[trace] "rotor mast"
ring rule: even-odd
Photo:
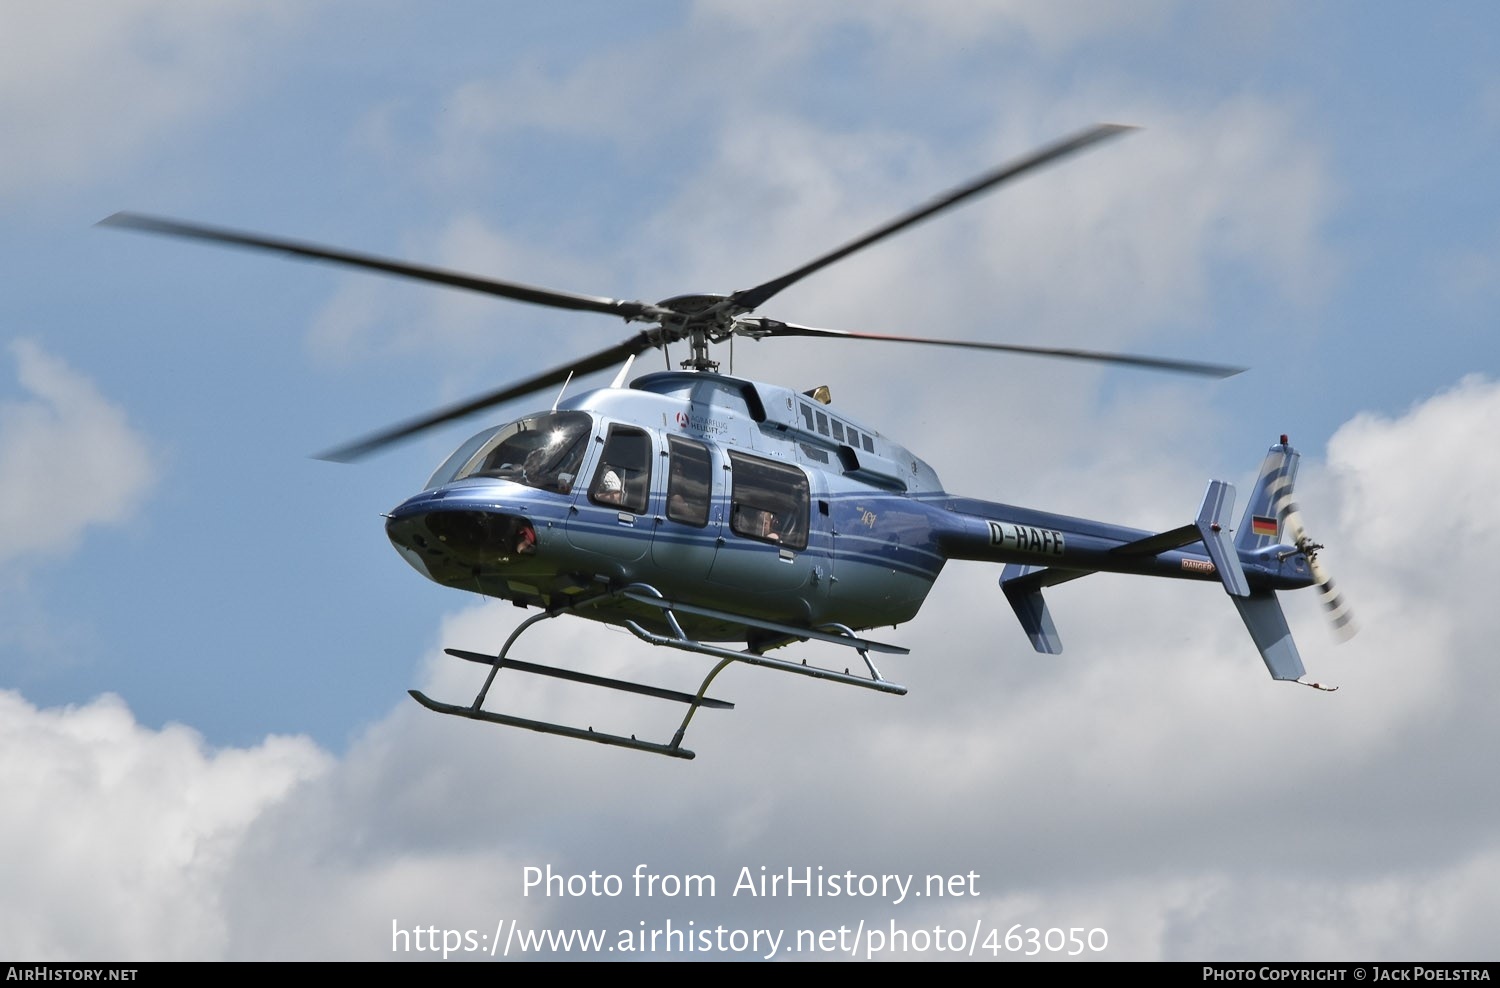
[[[734,335],[736,328],[736,316],[747,310],[730,296],[711,294],[687,294],[666,299],[658,303],[659,308],[668,310],[673,314],[661,321],[665,341],[686,340],[690,349],[689,356],[680,363],[681,369],[717,373],[721,363],[712,359],[709,352],[710,346]]]

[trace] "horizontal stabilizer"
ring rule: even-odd
[[[1172,530],[1127,543],[1110,550],[1112,555],[1135,556],[1155,556],[1187,546],[1200,541],[1202,537],[1196,524],[1188,524]]]

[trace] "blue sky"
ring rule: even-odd
[[[824,927],[861,920],[1108,927],[1111,959],[1493,957],[1496,787],[1461,767],[1498,741],[1488,715],[1496,549],[1496,312],[1500,297],[1500,31],[1489,5],[973,3],[214,4],[136,0],[111,5],[15,3],[0,11],[0,264],[0,751],[0,781],[23,797],[0,829],[13,880],[0,898],[0,955],[34,958],[390,957],[390,922],[490,929],[501,916],[540,926],[706,923]],[[756,285],[987,168],[1099,120],[1142,128],[828,269],[776,297],[762,315],[831,328],[1154,353],[1250,366],[1227,383],[882,345],[800,341],[737,347],[736,372],[802,389],[827,382],[841,410],[917,450],[955,492],[1148,527],[1183,524],[1212,476],[1247,488],[1267,444],[1286,431],[1304,452],[1300,502],[1365,630],[1336,649],[1309,593],[1287,603],[1309,672],[1345,688],[1328,697],[1269,682],[1229,604],[1209,588],[1101,577],[1052,592],[1065,654],[1033,655],[984,566],[951,565],[919,618],[886,636],[913,649],[883,670],[913,691],[899,700],[741,670],[721,679],[739,709],[695,725],[698,761],[685,764],[430,717],[405,698],[408,686],[461,697],[472,682],[440,649],[497,647],[520,612],[426,584],[389,549],[379,519],[473,431],[531,408],[502,409],[349,467],[307,454],[623,339],[620,324],[284,260],[93,227],[121,208],[267,232],[589,294],[646,299]],[[742,865],[985,875],[984,893],[962,904],[547,901],[520,894],[525,865],[627,874],[638,863],[731,878]],[[682,666],[619,633],[559,624],[539,634],[537,652],[632,678]],[[573,697],[541,683],[518,697],[570,711]]]

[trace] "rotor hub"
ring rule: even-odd
[[[709,356],[709,344],[720,342],[734,333],[733,317],[743,310],[729,296],[714,294],[686,294],[663,300],[657,304],[659,308],[670,310],[674,315],[662,320],[661,327],[664,337],[673,340],[687,339],[691,354],[679,364],[685,370],[717,372],[721,364]]]

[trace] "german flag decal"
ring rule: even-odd
[[[1252,516],[1252,533],[1257,536],[1277,537],[1279,528],[1277,519],[1263,516]]]

